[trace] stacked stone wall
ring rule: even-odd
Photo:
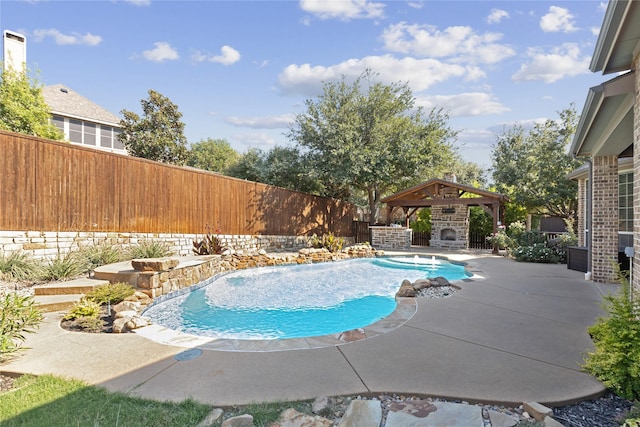
[[[80,250],[85,247],[104,243],[121,246],[125,248],[137,245],[142,241],[152,240],[165,242],[174,254],[180,256],[192,255],[193,241],[202,239],[203,235],[193,234],[124,233],[110,232],[67,232],[45,231],[0,231],[0,254],[5,256],[15,252],[22,252],[36,259],[50,259]],[[298,249],[306,247],[308,238],[304,236],[223,235],[218,236],[223,246],[239,251],[254,251],[262,249],[272,251]],[[354,238],[346,237],[347,244],[351,244]]]
[[[372,246],[381,249],[411,249],[412,231],[410,228],[396,227],[378,227],[374,226],[370,227],[371,231]]]
[[[592,279],[597,282],[613,282],[617,279],[614,266],[618,259],[618,156],[601,156],[593,158],[592,207],[592,228],[591,232],[592,238],[591,256],[592,264]]]

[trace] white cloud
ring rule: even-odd
[[[284,115],[257,117],[249,117],[245,118],[234,116],[227,117],[224,121],[234,126],[241,127],[246,127],[258,129],[271,129],[288,128],[290,124],[294,121],[295,117],[293,114],[282,114]]]
[[[591,34],[597,37],[598,35],[599,37],[600,29],[602,28],[598,27],[591,27],[590,30]]]
[[[415,9],[421,9],[424,7],[424,3],[420,1],[410,1],[409,3],[408,1],[408,6]]]
[[[366,0],[300,0],[300,5],[301,9],[322,19],[338,19],[347,21],[353,19],[368,19],[383,18],[385,4],[378,2],[374,2]]]
[[[178,52],[166,42],[154,42],[154,48],[150,50],[143,51],[142,56],[147,60],[154,62],[163,62],[169,60],[175,60],[179,59]]]
[[[442,108],[449,113],[453,117],[466,116],[492,115],[501,113],[511,110],[499,102],[491,94],[480,92],[470,92],[453,95],[441,95],[422,97],[416,97],[416,104],[423,107],[428,110],[435,108]]]
[[[568,9],[556,6],[550,6],[548,13],[541,18],[540,23],[541,29],[545,32],[564,32],[566,33],[576,31],[574,16],[570,13]]]
[[[272,146],[276,145],[276,140],[268,134],[264,133],[247,133],[243,134],[236,134],[232,136],[232,139],[238,143],[252,147],[261,146]]]
[[[487,23],[491,24],[495,24],[499,23],[505,18],[509,18],[509,14],[507,11],[499,9],[492,9],[490,14],[487,18]]]
[[[434,84],[446,81],[451,78],[462,78],[467,81],[474,81],[486,77],[485,73],[478,67],[444,63],[435,59],[419,59],[408,57],[398,59],[390,55],[371,56],[360,59],[350,59],[336,65],[328,66],[312,66],[308,64],[297,65],[293,64],[286,67],[280,74],[278,78],[279,85],[283,92],[290,94],[301,94],[309,96],[315,96],[321,93],[323,82],[339,80],[343,75],[348,79],[352,80],[360,76],[367,68],[379,73],[379,81],[386,84],[400,81],[408,83],[414,92],[419,92],[427,89]]]
[[[514,49],[507,45],[496,43],[502,38],[502,34],[496,33],[477,34],[470,26],[459,26],[449,27],[443,31],[438,30],[435,26],[427,25],[409,24],[402,22],[386,27],[381,37],[384,42],[384,48],[390,51],[432,58],[447,57],[458,62],[496,63],[515,54]]]
[[[52,37],[57,45],[82,45],[93,46],[97,45],[102,41],[102,37],[88,33],[83,35],[78,33],[64,34],[56,29],[38,29],[33,31],[33,35],[36,42],[42,41],[45,37]]]
[[[589,73],[590,56],[581,55],[579,47],[573,43],[566,43],[561,46],[553,48],[550,52],[546,53],[536,48],[530,48],[527,55],[532,59],[531,62],[523,64],[520,69],[512,76],[512,80],[517,82],[528,81],[542,81],[546,83],[551,83],[566,77],[576,76],[580,74]]]
[[[220,49],[221,55],[217,55],[211,56],[205,54],[199,51],[194,52],[191,57],[195,62],[202,62],[206,61],[218,63],[222,64],[226,66],[231,65],[237,62],[241,59],[241,54],[235,49],[227,45],[225,45]]]

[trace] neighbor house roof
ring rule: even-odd
[[[634,54],[640,43],[640,1],[611,0],[608,5],[590,65],[591,71],[596,72],[600,71],[605,74],[630,70]]]
[[[63,85],[59,84],[55,85],[47,86],[42,89],[43,97],[51,109],[51,113],[54,114],[115,126],[119,126],[120,118],[98,105]]]

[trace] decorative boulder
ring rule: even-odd
[[[416,295],[416,291],[410,281],[405,279],[402,283],[397,293],[396,292],[396,297],[415,297]]]

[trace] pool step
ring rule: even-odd
[[[69,309],[85,295],[97,286],[108,284],[109,280],[100,280],[89,278],[80,278],[69,281],[50,283],[43,285],[34,286],[34,300],[37,306],[44,312],[50,312],[63,311]]]

